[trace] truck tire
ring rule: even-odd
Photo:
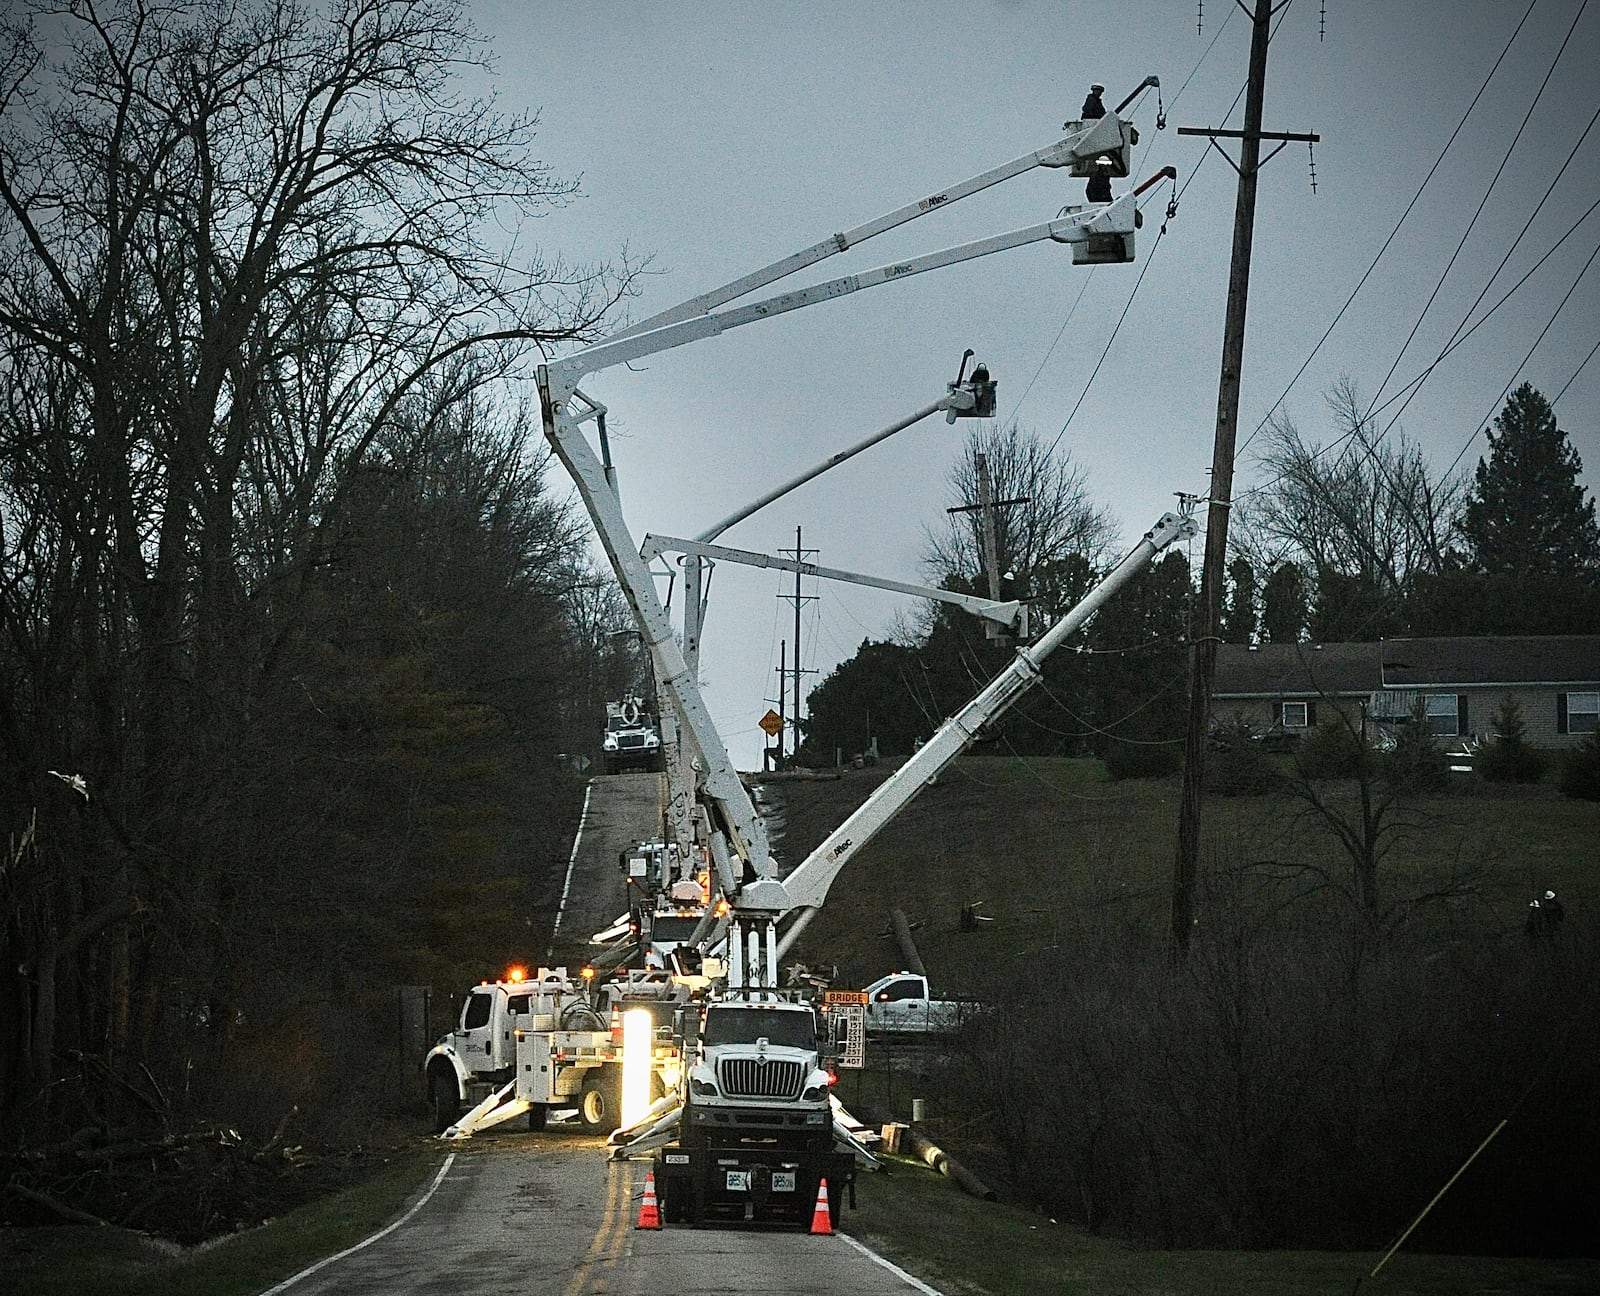
[[[535,1133],[543,1131],[547,1126],[548,1109],[545,1105],[536,1103],[530,1106],[527,1116],[527,1122],[528,1130]]]
[[[580,1122],[584,1129],[596,1133],[609,1133],[619,1126],[620,1104],[619,1081],[603,1072],[597,1075],[592,1075],[585,1080],[580,1096],[578,1108]]]
[[[453,1078],[435,1076],[430,1083],[430,1093],[433,1109],[434,1129],[436,1133],[442,1133],[455,1124],[460,1114],[460,1100]]]

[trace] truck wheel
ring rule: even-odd
[[[542,1132],[547,1126],[548,1108],[542,1104],[532,1104],[527,1114],[527,1124],[529,1132]]]
[[[617,1084],[607,1077],[592,1076],[585,1081],[580,1096],[578,1111],[581,1124],[586,1130],[597,1133],[608,1133],[618,1128],[620,1104]]]
[[[443,1133],[455,1123],[460,1114],[460,1102],[453,1080],[445,1078],[435,1078],[430,1087],[434,1114],[434,1129],[436,1133]]]

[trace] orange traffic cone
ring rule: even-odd
[[[831,1235],[834,1231],[831,1220],[831,1214],[828,1195],[827,1180],[824,1178],[819,1181],[819,1188],[809,1232],[814,1235]]]
[[[636,1225],[636,1229],[653,1229],[658,1230],[662,1228],[662,1221],[657,1200],[653,1173],[653,1169],[647,1176],[643,1198],[639,1215]]]

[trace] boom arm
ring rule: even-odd
[[[1025,605],[1017,600],[999,602],[948,590],[901,582],[790,559],[780,558],[757,552],[648,533],[641,547],[641,555],[647,562],[669,551],[761,568],[792,571],[817,578],[847,582],[948,603],[1012,631],[1019,631]]]
[[[928,741],[782,881],[791,906],[801,911],[779,939],[776,956],[783,957],[825,899],[831,884],[843,866],[919,793],[928,781],[964,750],[984,726],[999,716],[1039,682],[1042,662],[1169,544],[1198,530],[1191,517],[1168,513],[1164,515],[1119,564],[1033,646],[1019,649],[1010,665],[976,697],[942,725]]]
[[[891,264],[716,313],[701,314],[650,330],[608,340],[550,365],[551,395],[564,401],[583,375],[725,332],[729,329],[871,287],[1045,239],[1076,245],[1074,263],[1097,261],[1125,262],[1132,259],[1131,242],[1137,221],[1136,189],[1105,205],[1073,208],[1057,219]]]
[[[610,341],[643,333],[706,313],[914,219],[1038,167],[1073,167],[1073,174],[1085,174],[1096,158],[1110,155],[1113,175],[1127,176],[1129,152],[1138,139],[1132,124],[1121,119],[1116,111],[1101,118],[1065,124],[1072,132],[1059,141],[880,216],[650,317],[614,335]],[[1144,84],[1160,84],[1152,76]]]

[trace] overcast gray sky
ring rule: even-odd
[[[1067,248],[1043,243],[845,297],[585,379],[583,390],[607,405],[625,508],[633,529],[691,536],[777,483],[940,395],[969,346],[999,378],[1000,414],[1061,442],[1130,543],[1185,491],[1204,493],[1211,457],[1236,178],[1217,151],[1176,126],[1239,126],[1250,26],[1232,0],[1197,0],[952,2],[538,3],[474,0],[474,16],[491,41],[503,105],[540,111],[539,155],[560,173],[581,176],[584,198],[533,229],[540,246],[571,259],[606,259],[624,244],[655,259],[631,314],[639,319],[877,215],[1055,141],[1095,80],[1113,105],[1150,73],[1160,77],[1169,128],[1158,133],[1153,93],[1138,105],[1137,177],[1177,166],[1182,206],[1157,245],[1168,188],[1153,191],[1133,266],[1074,268]],[[1369,0],[1296,0],[1281,14],[1267,69],[1266,129],[1320,133],[1312,193],[1306,144],[1287,145],[1261,177],[1241,412],[1241,443],[1280,399],[1314,440],[1334,437],[1321,396],[1343,374],[1381,403],[1435,360],[1498,268],[1480,316],[1600,199],[1600,131],[1584,136],[1600,105],[1600,13],[1572,0]],[[1600,271],[1583,274],[1600,241],[1596,214],[1432,374],[1398,422],[1440,471],[1470,472],[1507,386],[1526,379],[1556,400],[1556,414],[1584,460],[1586,487],[1600,480],[1600,361],[1583,364],[1599,336]],[[916,580],[927,527],[941,526],[963,427],[935,419],[905,432],[730,531],[726,542],[769,551],[793,546],[797,524],[824,564]],[[709,705],[737,763],[759,765],[759,720],[775,690],[780,639],[790,637],[789,577],[723,565],[715,572],[702,666]],[[1081,182],[1038,170],[889,233],[767,291],[777,292],[1048,219],[1083,195]],[[807,584],[803,664],[826,673],[868,637],[884,637],[905,600],[855,587]],[[1467,240],[1387,386],[1379,388],[1462,237]],[[1398,224],[1400,230],[1326,343],[1308,358]],[[1244,449],[1235,494],[1262,479]],[[1525,23],[1469,117],[1467,110],[1526,13]],[[1403,224],[1401,218],[1459,125],[1461,130]]]

